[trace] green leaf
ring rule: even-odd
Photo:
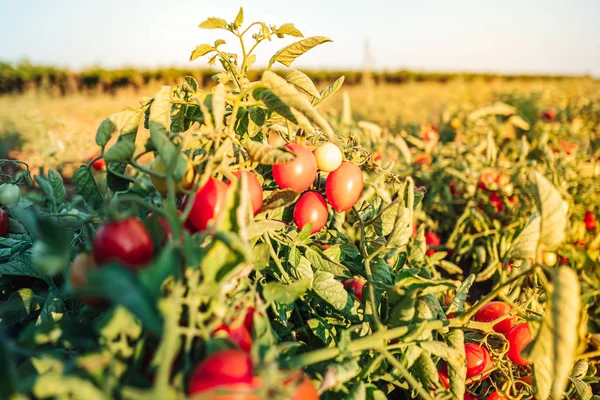
[[[289,45],[278,51],[270,60],[268,66],[268,70],[275,62],[279,62],[288,68],[295,59],[314,47],[327,42],[331,42],[332,40],[326,37],[316,36],[304,39]]]
[[[303,37],[303,34],[291,23],[287,23],[282,25],[274,32],[277,34],[283,36],[283,35],[287,35],[297,37]]]
[[[300,71],[294,69],[290,69],[285,73],[284,77],[287,81],[316,99],[320,99],[320,94],[312,81],[307,75]]]
[[[525,350],[522,354],[533,362],[537,393],[536,398],[543,400],[550,398],[561,398],[567,385],[570,374],[576,359],[578,340],[578,329],[581,304],[581,293],[577,273],[569,267],[561,266],[553,270],[552,284],[548,284],[547,289],[549,299],[541,326],[535,339]]]
[[[287,207],[293,204],[297,201],[301,194],[289,189],[281,189],[273,191],[269,197],[265,199],[259,213],[263,213],[270,210],[276,210],[282,208]]]
[[[512,244],[507,254],[507,259],[519,260],[524,259],[535,258],[541,230],[541,216],[536,212],[531,217],[527,224]]]
[[[114,265],[109,265],[96,270],[92,270],[88,272],[88,282],[91,292],[96,295],[100,295],[126,308],[141,321],[148,330],[154,333],[160,333],[162,326],[162,322],[156,306],[140,281],[133,273],[121,267]]]
[[[259,107],[249,107],[248,110],[250,118],[256,125],[260,127],[264,125],[266,117],[266,115],[265,110]]]
[[[268,302],[272,301],[285,304],[289,304],[292,303],[299,298],[304,295],[309,288],[311,283],[310,279],[303,279],[287,284],[276,282],[270,282],[263,285],[262,292],[264,299]]]
[[[154,260],[152,264],[140,271],[138,275],[140,281],[145,288],[147,293],[156,301],[161,297],[161,292],[160,288],[166,279],[171,276],[176,276],[179,274],[181,263],[181,256],[179,252],[174,251],[173,247],[169,243],[162,248],[158,256]]]
[[[103,202],[103,198],[91,172],[86,166],[82,166],[77,169],[73,176],[73,182],[75,185],[76,192],[83,197],[83,198],[90,207],[95,210],[99,210],[102,206]]]
[[[43,298],[35,294],[31,288],[22,288],[12,294],[5,303],[4,302],[0,308],[0,322],[4,325],[8,326],[15,325],[27,319],[32,312],[40,310],[44,302]]]
[[[27,253],[22,253],[10,258],[7,262],[0,263],[0,277],[5,275],[16,276],[25,276],[43,279],[43,276],[33,269],[31,262],[31,255],[28,251]]]
[[[308,260],[312,266],[315,272],[321,271],[330,273],[337,277],[343,277],[347,278],[351,276],[351,274],[347,268],[343,265],[335,262],[329,259],[320,249],[314,247],[312,248],[307,248],[305,252],[305,256]]]
[[[72,375],[67,376],[55,371],[50,371],[37,377],[33,386],[32,392],[35,398],[64,398],[95,400],[106,400],[105,392],[95,387],[94,384],[82,378]]]
[[[131,109],[125,111],[129,113],[122,118],[127,118],[119,128],[120,134],[118,139],[114,146],[113,146],[105,153],[104,158],[108,163],[116,161],[129,161],[133,156],[135,149],[135,143],[140,122],[143,114],[141,110],[135,110]]]
[[[336,280],[334,275],[331,273],[323,271],[315,271],[312,290],[321,298],[338,310],[343,310],[348,302],[348,294],[344,288],[342,282]]]
[[[104,147],[111,138],[114,133],[126,130],[128,131],[132,128],[130,127],[132,115],[138,113],[138,111],[129,108],[112,115],[101,123],[96,134],[96,142],[100,147]],[[137,131],[137,124],[136,129]]]
[[[174,166],[174,170],[173,177],[178,181],[182,179],[187,169],[187,161],[182,155],[177,146],[170,141],[169,129],[170,125],[171,95],[171,86],[163,86],[156,94],[150,108],[149,127],[151,140],[154,147],[158,152],[168,170],[170,166]]]
[[[339,77],[336,81],[320,92],[320,98],[317,102],[317,100],[313,100],[313,105],[317,105],[323,102],[329,98],[339,90],[342,86],[344,82],[345,78],[344,76]]]
[[[274,94],[280,101],[298,111],[303,115],[311,122],[318,126],[326,135],[331,140],[337,140],[335,134],[330,126],[323,116],[319,112],[314,109],[308,99],[297,91],[294,86],[275,73],[267,70],[263,74],[262,81]],[[284,117],[289,119],[285,114]]]
[[[424,352],[417,358],[411,370],[420,383],[426,388],[434,388],[438,380],[438,375],[436,367],[430,355]]]
[[[449,346],[443,342],[430,340],[425,340],[423,341],[419,341],[418,344],[421,348],[431,354],[442,358],[446,360],[453,359],[461,359],[462,355],[460,351],[454,348]]]
[[[66,192],[63,181],[62,176],[58,173],[51,167],[48,172],[47,178],[49,182],[52,187],[54,196],[57,204],[63,204],[66,196]]]
[[[552,184],[552,183],[537,171],[532,171],[529,176],[529,180],[534,184],[534,195],[536,199],[538,209],[541,215],[540,230],[540,237],[538,247],[538,251],[546,250],[555,251],[564,240],[566,233],[566,226],[567,220],[565,211],[563,207],[563,201],[561,196],[557,189]]]
[[[55,212],[57,211],[56,205],[57,205],[52,185],[50,183],[45,177],[41,176],[35,176],[34,178],[39,187],[41,188],[50,204],[52,210]]]
[[[110,189],[116,192],[119,191],[124,191],[128,189],[130,183],[135,182],[133,178],[125,175],[127,164],[123,163],[116,162],[108,165],[107,172],[107,184]]]
[[[225,28],[227,27],[227,23],[224,19],[214,17],[210,17],[199,25],[200,28],[209,29],[214,29]]]
[[[309,319],[306,323],[314,335],[321,340],[324,344],[328,346],[334,343],[335,338],[332,334],[333,328],[327,321],[319,317]]]
[[[452,302],[448,308],[445,314],[460,312],[462,312],[464,308],[464,304],[467,298],[470,289],[472,285],[475,281],[476,276],[474,274],[470,274],[461,284],[454,297]]]
[[[233,24],[234,29],[236,29],[240,27],[243,23],[244,17],[243,9],[241,6]]]
[[[296,157],[294,153],[283,147],[281,148],[276,148],[251,140],[245,140],[243,143],[250,158],[253,162],[257,162],[264,165],[272,165],[285,163],[293,161]]]

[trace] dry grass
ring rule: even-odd
[[[2,158],[7,156],[26,160],[35,168],[43,165],[54,166],[64,163],[85,161],[96,149],[94,138],[97,127],[105,117],[128,106],[136,106],[140,97],[154,94],[157,87],[147,87],[137,93],[132,90],[124,90],[113,96],[103,94],[95,95],[74,95],[66,97],[54,97],[33,94],[0,97],[0,151]],[[476,82],[452,82],[445,84],[427,82],[402,85],[385,85],[369,87],[353,86],[345,88],[351,102],[353,114],[358,118],[375,122],[393,129],[401,124],[432,122],[439,120],[441,113],[462,109],[476,108],[491,102],[500,94],[518,91],[522,93],[540,93],[546,103],[561,106],[558,101],[565,98],[584,98],[588,96],[597,96],[600,91],[600,82],[580,80],[553,82],[515,82],[497,81],[488,83]],[[343,96],[339,94],[330,102],[322,106],[323,111],[330,113],[340,113]]]

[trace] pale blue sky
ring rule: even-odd
[[[214,0],[71,0],[0,0],[0,60],[13,62],[25,58],[33,62],[78,68],[94,65],[109,67],[134,66],[150,67],[175,65],[205,67],[204,59],[188,63],[189,52],[197,45],[215,40],[215,31],[200,30],[197,25],[210,15],[232,20],[241,4],[245,7],[245,23],[259,19],[270,24],[294,23],[306,36],[321,35],[331,37],[335,42],[325,44],[300,58],[295,65],[299,67],[361,68],[364,61],[364,42],[369,39],[375,69],[473,70],[478,71],[564,73],[590,73],[600,76],[600,0],[507,0],[497,1],[475,0],[423,0],[419,1],[383,0],[278,0],[248,0],[244,1]],[[270,42],[258,55],[264,62],[279,48],[293,39]]]

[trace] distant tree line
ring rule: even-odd
[[[179,82],[186,76],[193,76],[202,86],[211,86],[212,76],[220,71],[212,69],[171,68],[143,69],[130,68],[116,69],[91,68],[76,72],[67,69],[48,66],[35,65],[25,62],[14,64],[0,62],[0,94],[29,92],[33,90],[46,92],[57,95],[66,95],[72,93],[95,93],[99,92],[115,94],[120,88],[132,88],[136,90],[153,82],[172,84]],[[406,70],[371,72],[367,78],[377,83],[400,84],[411,82],[446,82],[457,79],[490,81],[498,79],[513,80],[524,80],[590,78],[588,76],[544,75],[506,75],[487,73],[454,73],[422,72]],[[360,84],[366,76],[361,70],[302,70],[318,85],[328,84],[344,74],[346,85]],[[258,79],[263,71],[255,70],[248,75],[251,80]]]

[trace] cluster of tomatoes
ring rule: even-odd
[[[273,179],[281,189],[289,189],[302,194],[294,206],[294,222],[301,230],[306,224],[311,223],[311,234],[319,231],[326,225],[328,217],[327,201],[336,212],[345,212],[356,204],[362,192],[364,184],[362,172],[359,166],[347,161],[343,161],[343,156],[339,147],[332,143],[327,143],[318,147],[312,152],[306,147],[298,143],[290,143],[284,146],[297,157],[290,162],[274,165],[272,171]],[[317,177],[317,171],[328,173],[325,185],[325,197],[317,191],[308,191]]]
[[[514,188],[511,182],[509,175],[495,171],[485,171],[480,176],[478,187],[480,189],[489,192],[489,204],[498,212],[502,212],[504,209],[504,202],[501,194],[508,195],[510,203],[514,203],[519,200],[512,195]]]
[[[526,366],[531,363],[520,354],[532,340],[529,324],[525,322],[517,323],[517,318],[513,313],[512,306],[500,301],[493,301],[484,305],[474,316],[474,320],[478,322],[491,322],[505,318],[493,325],[493,330],[497,333],[503,335],[508,344],[507,356],[511,362],[519,366]],[[472,383],[485,380],[491,375],[494,365],[494,361],[488,349],[481,344],[475,343],[465,343],[466,369],[466,379],[472,379]],[[442,383],[446,388],[450,387],[447,364],[443,363],[438,373]],[[495,390],[487,399],[495,400],[508,399],[504,395]],[[465,392],[465,399],[476,400],[473,395]],[[525,376],[520,380],[531,381],[531,376]],[[449,313],[448,318],[455,317]]]
[[[584,216],[584,220],[585,226],[587,230],[593,230],[597,227],[597,223],[595,215],[590,211],[586,211],[586,212]]]

